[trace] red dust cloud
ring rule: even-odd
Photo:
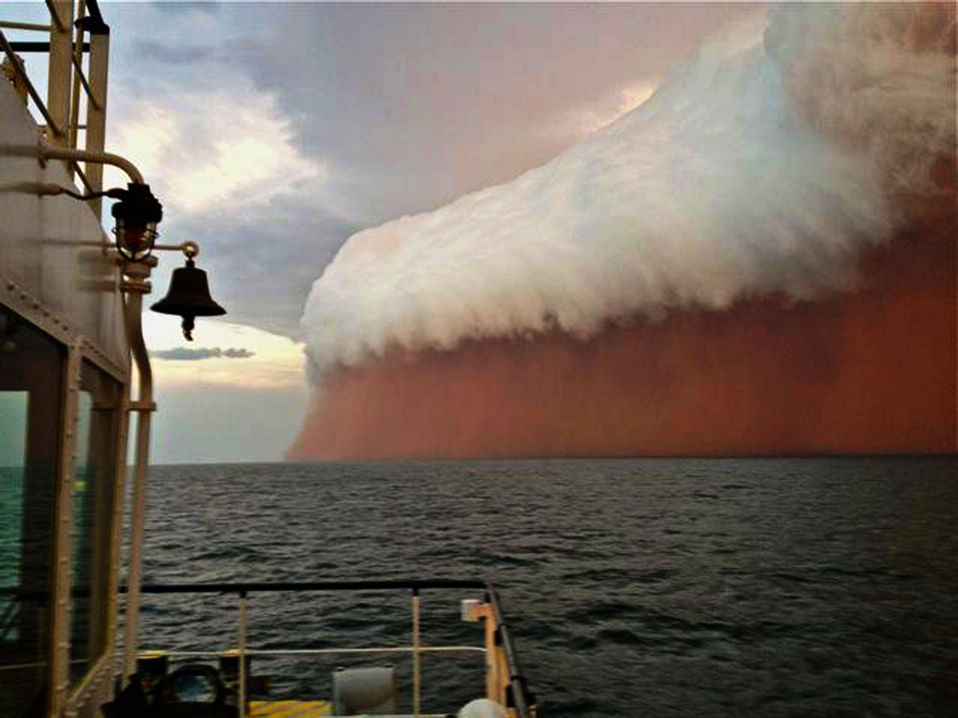
[[[958,204],[955,155],[954,42],[954,6],[880,6],[864,25],[865,10],[837,6],[851,35],[806,47],[805,20],[820,10],[799,5],[782,9],[784,31],[771,24],[764,41],[784,58],[784,83],[791,108],[840,158],[859,147],[882,177],[881,189],[867,184],[870,172],[844,172],[855,164],[831,164],[825,154],[787,154],[805,135],[779,137],[780,119],[729,94],[714,113],[698,113],[688,125],[672,118],[729,72],[705,73],[689,94],[652,96],[652,104],[544,170],[430,213],[355,235],[313,288],[305,317],[317,382],[311,410],[287,455],[293,460],[513,456],[670,456],[852,454],[950,454],[958,452],[958,304]],[[602,292],[612,308],[630,303],[623,322],[606,313],[598,332],[576,332],[574,311],[553,332],[531,325],[522,310],[546,296],[548,309],[581,309]],[[808,293],[793,291],[795,272],[827,276],[842,256],[857,257],[857,280],[847,286],[811,281]],[[734,138],[771,138],[727,157],[713,137],[744,108],[758,109]],[[552,218],[570,206],[586,208],[563,225],[584,228],[581,243],[547,236]],[[913,81],[931,63],[924,47],[944,42],[937,73],[952,90]],[[638,143],[664,135],[679,144],[645,144],[635,172],[616,160]],[[642,280],[678,287],[690,301],[667,306]],[[627,281],[589,282],[591,269],[616,280],[635,252],[646,252]],[[676,196],[675,176],[689,177],[694,193]],[[512,323],[501,330],[488,306],[500,308]],[[673,163],[654,175],[653,149]],[[520,222],[523,240],[510,245],[511,222]],[[681,226],[681,221],[704,207],[717,211]],[[931,167],[931,183],[911,182],[914,175]],[[774,166],[773,173],[748,163],[753,156]],[[900,66],[889,82],[872,73]],[[735,292],[730,303],[708,301],[729,291]],[[830,57],[849,64],[829,74]],[[477,276],[485,294],[466,291]],[[882,208],[887,206],[892,225],[882,225]],[[545,206],[541,218],[526,208]],[[661,317],[648,316],[658,301]]]
[[[915,221],[888,246],[872,250],[861,259],[859,290],[814,302],[797,302],[771,297],[742,302],[729,311],[674,311],[661,321],[641,319],[628,326],[611,326],[587,343],[558,333],[533,339],[472,341],[451,352],[390,353],[384,358],[328,378],[288,456],[293,459],[515,456],[873,454],[952,453],[958,450],[956,374],[956,199],[952,177],[949,189],[915,207]]]

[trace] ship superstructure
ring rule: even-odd
[[[4,436],[0,498],[0,715],[92,715],[112,690],[118,587],[120,517],[124,490],[127,418],[130,412],[130,351],[125,329],[121,268],[100,223],[101,198],[83,202],[62,194],[47,194],[54,186],[88,194],[101,191],[103,162],[53,159],[62,152],[100,156],[104,150],[109,32],[94,1],[82,10],[70,2],[48,2],[50,22],[45,26],[2,17],[3,80],[0,84],[0,414]],[[34,84],[45,69],[47,77],[46,93]],[[33,38],[29,40],[8,40],[7,35]]]

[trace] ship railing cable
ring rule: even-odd
[[[487,649],[480,646],[456,645],[429,646],[421,644],[419,633],[419,593],[426,590],[457,589],[481,589],[491,607],[499,644],[502,648],[508,674],[506,689],[507,704],[518,718],[536,718],[535,698],[529,690],[525,676],[521,669],[511,632],[506,624],[498,591],[491,582],[472,579],[412,579],[408,580],[377,580],[298,582],[231,582],[144,584],[140,586],[140,594],[235,594],[240,598],[239,663],[239,684],[240,704],[244,705],[247,692],[245,666],[247,656],[292,656],[407,653],[413,657],[414,671],[418,672],[419,655],[427,653],[470,652],[485,654]],[[247,601],[251,593],[366,591],[410,590],[413,598],[413,625],[412,646],[393,646],[269,649],[260,649],[247,646]],[[170,657],[210,657],[222,655],[219,651],[191,651],[174,649],[166,652]],[[414,715],[427,716],[420,712],[419,695],[413,695]],[[414,694],[419,692],[418,678],[414,676]],[[126,592],[127,586],[120,586],[120,592]]]

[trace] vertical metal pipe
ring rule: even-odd
[[[245,591],[240,591],[240,598],[239,642],[238,658],[239,662],[238,670],[239,676],[239,687],[238,704],[239,718],[245,718],[246,712],[246,668],[245,664],[246,648],[247,614],[247,595]]]
[[[413,667],[413,714],[416,718],[420,715],[421,699],[420,695],[421,685],[421,675],[420,628],[420,602],[419,589],[414,587],[412,598],[412,627]]]
[[[131,410],[138,412],[137,431],[135,448],[133,505],[131,513],[131,540],[127,586],[127,597],[125,621],[123,674],[126,678],[135,672],[139,612],[140,586],[142,575],[142,554],[151,418],[151,413],[155,408],[153,401],[152,371],[141,328],[142,295],[151,289],[147,280],[156,260],[152,257],[150,262],[125,263],[122,272],[130,278],[124,284],[128,297],[125,308],[128,341],[137,367],[139,400],[131,405]]]
[[[504,704],[504,693],[501,676],[499,671],[500,663],[498,655],[498,648],[496,644],[497,626],[489,604],[483,604],[480,608],[480,615],[483,621],[485,644],[486,678],[486,698]]]
[[[93,101],[87,101],[86,136],[85,148],[88,152],[102,153],[105,146],[105,138],[109,47],[110,41],[109,29],[104,27],[90,33],[89,82]],[[92,193],[102,190],[103,167],[99,163],[89,162],[85,166],[85,171]],[[102,201],[100,197],[88,202],[99,220],[102,213]]]
[[[140,585],[142,578],[142,551],[144,530],[147,476],[147,462],[151,424],[151,412],[138,409],[134,471],[134,490],[131,520],[132,531],[127,586],[128,590],[126,607],[124,641],[124,676],[129,678],[135,671],[139,615]]]
[[[70,111],[69,115],[70,123],[68,129],[68,146],[76,148],[79,129],[81,81],[79,76],[82,68],[84,31],[82,25],[78,25],[73,44],[73,55],[72,60],[74,67],[72,82]],[[85,0],[79,0],[77,8],[77,16],[82,18],[85,13]],[[72,180],[74,176],[74,165],[70,164],[68,170]]]
[[[130,373],[129,358],[127,357],[127,377],[118,413],[119,434],[114,455],[114,490],[110,529],[110,559],[106,609],[109,622],[106,651],[111,658],[111,676],[114,670],[117,623],[119,608],[118,584],[121,567],[121,551],[123,531],[123,515],[125,503],[126,473],[127,469],[130,391],[129,380]]]
[[[81,360],[78,346],[72,343],[68,348],[67,362],[64,368],[64,380],[65,393],[61,408],[60,424],[62,433],[61,452],[58,458],[56,503],[54,512],[55,528],[52,575],[49,609],[50,634],[48,716],[58,718],[65,708],[69,682],[70,605],[73,471],[75,460],[75,441]]]
[[[48,4],[54,16],[51,26],[48,74],[48,85],[47,108],[55,126],[49,127],[49,140],[65,147],[69,141],[70,108],[71,92],[73,40],[73,0],[57,0]]]

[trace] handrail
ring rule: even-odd
[[[78,148],[79,130],[86,129],[85,150],[94,153],[103,152],[106,102],[106,78],[108,67],[109,26],[105,23],[96,0],[81,0],[76,7],[76,22],[74,22],[73,4],[46,0],[51,21],[48,25],[0,20],[0,27],[8,30],[46,32],[51,34],[48,42],[11,41],[0,31],[0,45],[12,71],[12,77],[24,99],[31,101],[46,124],[47,137],[59,146],[69,149]],[[41,52],[49,54],[48,79],[48,93],[45,100],[29,76],[23,62],[19,56],[20,52]],[[92,191],[99,191],[102,185],[102,169],[87,167],[87,174],[80,173],[77,159],[66,161],[72,177],[78,174],[84,185]],[[96,215],[100,217],[100,200],[95,200],[90,205]],[[81,97],[85,105],[87,121],[84,126],[79,120],[82,116]],[[84,72],[84,55],[88,58],[87,68]]]
[[[50,50],[50,41],[12,41],[10,44],[12,49],[16,52],[33,53],[48,53]],[[91,47],[89,42],[85,42],[76,44],[74,48],[82,48],[83,52],[89,52]],[[4,26],[0,23],[0,27]]]
[[[60,32],[65,32],[67,28],[62,19],[54,3],[50,0],[45,0],[49,13],[55,24]]]
[[[26,31],[49,32],[53,26],[33,23],[24,23],[12,21],[0,21],[0,28]]]
[[[142,550],[145,521],[149,447],[152,415],[154,410],[152,370],[142,331],[142,301],[144,294],[150,290],[148,279],[152,268],[156,263],[155,257],[143,262],[126,262],[122,271],[128,277],[124,284],[128,294],[124,307],[127,338],[132,356],[137,368],[138,382],[138,400],[129,404],[129,410],[138,412],[134,459],[134,478],[131,514],[131,527],[128,582],[133,585],[128,592],[125,585],[119,591],[128,593],[124,629],[123,675],[130,675],[135,663],[135,652],[139,618],[139,599],[142,570]]]
[[[390,590],[405,589],[414,590],[437,589],[491,589],[491,583],[476,579],[400,579],[393,580],[306,581],[252,582],[217,582],[154,584],[143,584],[140,588],[141,593],[161,594],[182,593],[216,593],[223,594],[247,592],[276,592]],[[124,584],[119,591],[126,592],[127,588]]]
[[[484,589],[487,602],[491,605],[499,642],[502,648],[508,672],[507,701],[520,718],[535,716],[535,699],[528,687],[527,680],[521,668],[511,634],[505,622],[497,589],[490,581],[471,579],[402,579],[392,580],[310,581],[178,583],[172,584],[143,584],[139,589],[142,594],[200,593],[237,594],[244,602],[248,593],[265,592],[411,590],[415,600],[421,590],[436,589]],[[407,648],[399,647],[394,648],[412,653],[414,658],[418,653],[428,651],[428,647],[418,645],[418,638],[414,627],[413,645]],[[243,655],[271,654],[246,648],[244,644],[242,650]],[[325,652],[325,649],[300,649],[303,654]],[[418,698],[414,695],[415,707],[418,715]],[[291,653],[287,651],[276,651],[276,655]],[[241,642],[245,642],[245,629],[241,638]],[[414,605],[414,624],[417,621]],[[120,590],[124,591],[126,587],[121,585]]]
[[[150,594],[205,593],[224,594],[266,592],[397,590],[404,589],[435,590],[482,589],[487,591],[492,587],[489,582],[477,579],[413,579],[409,580],[367,580],[300,582],[293,581],[273,582],[210,582],[198,583],[142,584],[139,588],[139,593]],[[45,590],[21,590],[17,588],[0,587],[0,597],[9,597],[19,600],[43,601],[49,599],[49,592]],[[70,596],[77,597],[86,597],[90,595],[90,587],[73,585]],[[118,587],[119,592],[125,594],[130,590],[125,583]]]
[[[20,59],[16,54],[8,41],[2,31],[0,31],[0,44],[8,60],[14,68],[14,70],[24,82],[31,98],[34,102],[54,134],[59,135],[65,134],[63,131],[52,117],[36,89],[33,85]]]
[[[494,617],[498,626],[499,634],[509,673],[509,684],[513,703],[520,716],[530,715],[535,703],[534,697],[529,691],[526,678],[521,669],[509,629],[507,628],[501,608],[499,596],[495,588],[490,585],[486,600],[491,604]]]
[[[496,631],[496,649],[501,647],[507,673],[506,700],[520,718],[530,718],[536,715],[534,698],[520,665],[511,632],[506,624],[498,591],[492,582],[478,579],[440,579],[357,580],[328,581],[216,582],[200,582],[140,585],[135,593],[161,595],[194,593],[205,594],[236,594],[243,602],[249,593],[288,592],[384,591],[409,590],[415,595],[424,590],[482,589],[490,608]],[[257,649],[245,647],[245,628],[241,633],[241,648],[244,655],[305,655],[341,653],[406,652],[414,656],[418,653],[454,650],[487,652],[491,647],[465,646],[437,647],[418,645],[415,635],[411,646],[360,648],[298,649]],[[15,595],[20,598],[47,598],[44,592],[28,592],[0,589],[0,595]],[[220,653],[200,651],[170,651],[168,655],[195,656],[212,656]],[[73,595],[87,595],[90,589],[83,587],[73,587]],[[118,588],[121,593],[129,592],[128,586],[122,585]]]
[[[74,54],[73,62],[76,74],[80,81],[80,85],[84,90],[87,96],[88,100],[96,110],[101,110],[102,107],[93,95],[93,92],[85,75],[82,69],[82,64]],[[73,125],[74,127],[78,127],[77,125]]]
[[[75,161],[71,162],[73,169],[79,177],[87,192],[94,193],[99,189],[95,189],[87,177],[85,172],[80,167],[78,162]]]
[[[411,653],[417,650],[421,652],[471,652],[486,653],[486,649],[481,646],[467,645],[455,645],[451,646],[420,646],[418,649],[414,646],[347,647],[337,648],[309,649],[246,649],[247,654],[253,656],[286,656],[309,655],[352,654],[387,653]],[[195,651],[165,650],[165,654],[171,657],[217,657],[221,655],[222,651]]]

